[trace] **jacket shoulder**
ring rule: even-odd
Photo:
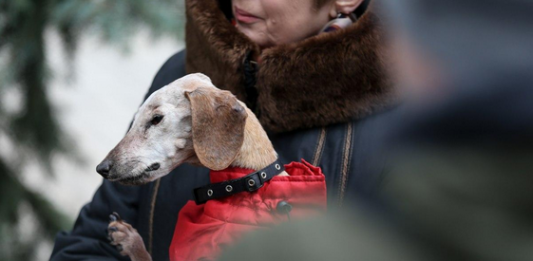
[[[185,67],[186,50],[185,49],[173,55],[166,61],[156,74],[149,90],[143,99],[145,100],[154,92],[174,81],[186,75],[187,73]]]

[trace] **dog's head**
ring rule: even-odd
[[[133,124],[127,134],[97,167],[97,172],[107,179],[125,184],[136,185],[147,183],[165,175],[182,163],[200,164],[214,170],[220,170],[229,166],[237,156],[243,143],[245,122],[247,117],[246,107],[229,92],[220,90],[213,85],[208,77],[202,74],[190,74],[172,83],[153,93],[142,105],[135,116]]]

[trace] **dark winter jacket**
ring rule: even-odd
[[[147,95],[188,73],[201,72],[209,76],[217,87],[230,90],[253,109],[269,134],[270,138],[282,161],[286,163],[303,159],[322,169],[325,175],[328,195],[328,208],[341,207],[346,200],[371,195],[379,182],[383,160],[380,149],[381,135],[388,120],[394,112],[384,110],[390,102],[391,89],[381,62],[379,19],[369,10],[351,27],[325,35],[316,36],[297,44],[279,46],[263,52],[258,70],[247,58],[258,48],[234,28],[214,0],[187,0],[187,51],[180,52],[170,58],[157,74]],[[179,211],[193,196],[193,188],[209,184],[208,169],[182,165],[158,181],[138,187],[127,187],[104,180],[91,202],[83,207],[72,231],[58,233],[51,260],[124,260],[112,246],[108,244],[105,231],[109,214],[115,211],[138,230],[154,260],[168,260],[169,250]]]

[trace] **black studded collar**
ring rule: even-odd
[[[241,178],[224,181],[225,182],[214,183],[194,189],[194,193],[195,201],[197,205],[203,204],[210,200],[224,198],[242,192],[253,192],[263,187],[264,183],[268,181],[285,170],[283,165],[279,161],[279,159],[266,167]]]

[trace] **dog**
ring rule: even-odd
[[[107,179],[127,185],[140,185],[159,179],[181,164],[185,163],[207,167],[212,170],[221,170],[232,167],[256,170],[261,170],[277,160],[278,156],[266,133],[253,113],[230,92],[217,89],[208,77],[197,72],[181,78],[153,93],[141,106],[135,116],[132,126],[125,136],[97,167],[97,172]],[[114,214],[108,228],[110,240],[118,249],[122,255],[127,255],[134,261],[144,261],[151,260],[141,237],[133,227]],[[279,176],[289,176],[284,170]]]

